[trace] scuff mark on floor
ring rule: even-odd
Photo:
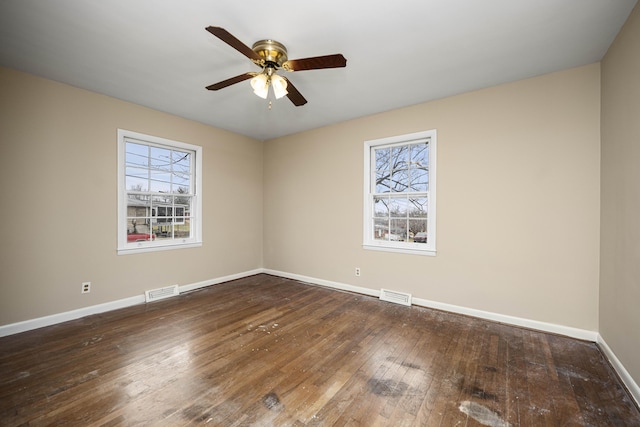
[[[385,379],[371,378],[367,383],[370,392],[374,394],[379,396],[394,397],[400,397],[404,395],[409,388],[408,384],[401,382],[394,381],[389,379]]]
[[[284,408],[283,407],[278,396],[274,391],[267,393],[262,399],[263,404],[270,410],[281,410]]]
[[[483,425],[491,427],[513,427],[510,423],[502,419],[497,413],[482,405],[471,401],[462,401],[459,407],[459,410]]]
[[[484,400],[488,400],[497,401],[497,396],[494,394],[488,392],[483,389],[476,386],[475,386],[465,389],[466,393],[474,397]]]

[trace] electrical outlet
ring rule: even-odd
[[[83,282],[82,284],[81,293],[89,293],[91,288],[91,282]]]
[[[358,278],[361,274],[360,268],[358,267],[356,267],[355,270],[355,276],[358,276]]]

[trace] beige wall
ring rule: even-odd
[[[410,292],[418,298],[589,330],[598,328],[600,68],[595,64],[326,127],[263,143],[190,121],[11,70],[1,69],[0,177],[5,185],[3,208],[4,227],[0,277],[0,324],[6,324],[142,294],[145,289],[176,283],[187,284],[263,267],[377,290],[382,287]],[[123,256],[116,255],[116,133],[117,127],[204,146],[204,247],[185,250]],[[438,256],[429,257],[362,250],[363,141],[428,129],[438,129]],[[82,280],[94,283],[90,295],[79,294]],[[354,267],[362,268],[362,277],[354,278]]]
[[[262,143],[254,140],[173,116],[4,68],[0,68],[0,179],[2,185],[2,242],[0,253],[0,325],[11,323],[139,295],[148,289],[174,284],[184,285],[251,270],[262,266]],[[117,127],[203,146],[204,245],[199,248],[120,256],[116,255],[117,197],[116,178]],[[82,281],[92,281],[92,293],[82,295],[80,290]]]
[[[265,142],[265,268],[378,290],[382,287],[411,293],[418,298],[594,331],[598,328],[600,141],[600,64],[595,64],[355,120]],[[437,213],[437,257],[431,257],[362,250],[363,141],[430,129],[438,130]],[[362,277],[354,277],[354,267],[361,267]]]
[[[632,376],[636,383],[640,382],[640,137],[640,8],[636,6],[625,25],[610,48],[602,64],[602,211],[600,309],[600,334]]]

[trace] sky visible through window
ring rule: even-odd
[[[127,142],[126,147],[126,187],[128,191],[136,191],[156,193],[191,193],[191,153],[167,148]]]

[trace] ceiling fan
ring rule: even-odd
[[[208,86],[207,90],[218,90],[246,80],[251,79],[251,85],[255,94],[265,99],[268,95],[269,87],[273,88],[274,96],[278,99],[286,95],[295,106],[302,106],[308,102],[288,79],[277,74],[278,70],[282,69],[289,72],[329,68],[346,67],[346,60],[342,54],[337,54],[289,60],[287,56],[287,50],[285,46],[277,41],[268,39],[258,41],[250,48],[223,28],[210,26],[206,30],[244,55],[263,70],[259,72],[248,72]]]

